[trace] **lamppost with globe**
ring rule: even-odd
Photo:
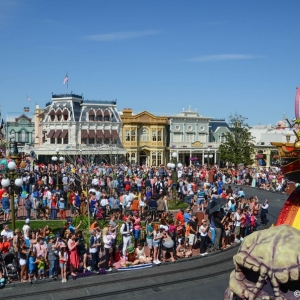
[[[61,149],[57,148],[55,150],[57,156],[54,156],[51,158],[54,163],[56,163],[57,168],[56,175],[56,187],[60,186],[59,185],[59,162],[63,163],[62,162],[64,161],[64,157],[62,156],[59,157],[59,154],[60,150]]]
[[[12,218],[12,229],[14,232],[15,228],[15,212],[14,193],[14,185],[18,186],[22,186],[23,182],[18,171],[17,170],[17,166],[16,162],[12,160],[8,163],[7,168],[8,166],[8,170],[5,174],[5,178],[2,179],[1,182],[2,187],[7,188],[9,187],[10,201],[11,210]]]
[[[177,168],[182,168],[182,164],[181,163],[177,163],[177,159],[178,155],[176,152],[173,152],[172,155],[172,160],[167,165],[168,168],[171,169],[172,173],[171,177],[172,179],[172,197],[174,201],[176,200],[177,188],[177,183],[178,179]]]

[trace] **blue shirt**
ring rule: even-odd
[[[2,200],[2,208],[5,210],[10,209],[10,203],[9,198],[3,197]]]
[[[184,215],[184,222],[189,222],[191,218],[191,215],[189,213],[185,212]]]

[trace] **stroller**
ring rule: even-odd
[[[18,270],[17,259],[14,253],[12,252],[8,252],[4,254],[2,254],[2,263],[3,275],[9,282],[14,279],[20,280],[19,279],[19,274]]]

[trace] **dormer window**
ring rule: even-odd
[[[68,120],[69,116],[68,110],[66,109],[64,109],[63,114],[63,120],[66,121]]]
[[[97,122],[101,122],[103,119],[102,111],[100,110],[98,110],[96,114],[96,120]]]
[[[55,111],[53,110],[51,110],[50,114],[49,112],[50,118],[50,120],[53,121],[55,120]]]
[[[91,122],[95,121],[95,112],[92,110],[90,110],[89,113],[89,121],[93,121]]]
[[[57,120],[57,121],[61,121],[62,119],[62,113],[60,109],[56,112]]]
[[[110,120],[110,114],[108,110],[105,110],[104,115],[104,121],[109,122]]]

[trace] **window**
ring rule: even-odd
[[[220,143],[225,143],[226,141],[226,139],[224,134],[221,134],[219,139],[220,141]]]
[[[194,134],[186,134],[186,141],[189,142],[194,142]]]
[[[126,153],[126,161],[129,161],[130,157],[130,154],[128,153]]]
[[[104,115],[104,121],[106,121],[106,122],[110,121],[110,114],[108,110],[105,110]]]
[[[135,153],[131,153],[131,163],[135,163]]]
[[[51,122],[52,121],[56,120],[55,119],[55,115],[54,114],[50,115]]]
[[[25,130],[23,129],[19,134],[19,135],[18,141],[20,142],[24,142],[22,143],[28,142],[28,136]]]
[[[154,129],[152,132],[152,141],[157,141],[156,135],[156,131]]]
[[[67,121],[69,116],[68,111],[67,109],[64,109],[63,113],[63,117],[64,121]]]
[[[89,144],[95,144],[95,139],[93,138],[89,138],[88,140]]]
[[[154,151],[152,154],[152,165],[155,166],[156,166],[156,154]]]
[[[103,138],[97,138],[96,143],[98,144],[102,144],[103,142]]]
[[[105,138],[104,140],[104,144],[110,144],[110,139],[109,138]]]
[[[81,144],[87,144],[87,139],[86,138],[82,138],[81,140]]]
[[[89,121],[94,121],[95,119],[95,115],[91,115],[90,113],[89,117]]]
[[[158,152],[157,155],[157,165],[161,165],[162,163],[162,156],[161,152]]]
[[[182,140],[182,134],[180,133],[174,133],[174,142],[181,142]]]
[[[51,138],[50,141],[51,144],[55,144],[55,138]]]
[[[62,142],[62,138],[57,138],[57,144],[61,144]]]
[[[128,130],[126,130],[125,136],[125,140],[128,141],[130,141],[130,131]]]
[[[160,141],[162,141],[162,130],[158,130],[157,140]]]
[[[96,121],[99,121],[97,122],[102,121],[102,115],[97,115],[96,117]]]
[[[200,133],[199,136],[199,140],[201,143],[205,143],[206,141],[206,134]]]
[[[140,133],[140,141],[149,141],[149,131],[146,127],[142,127],[144,128],[141,128]]]
[[[131,141],[135,141],[136,134],[135,130],[132,130],[131,133]]]
[[[66,138],[63,138],[63,144],[68,144],[68,137],[64,137]]]

